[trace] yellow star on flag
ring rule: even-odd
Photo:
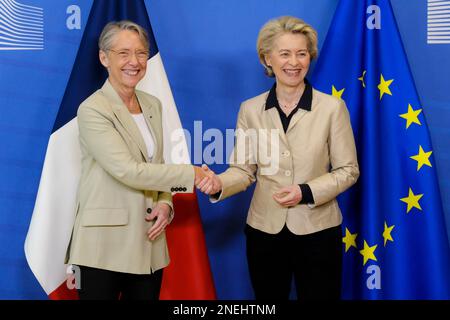
[[[366,72],[366,70],[364,70],[361,77],[358,78],[358,81],[359,79],[362,83],[363,88],[367,87],[365,85],[364,79]]]
[[[360,254],[363,255],[364,261],[363,260],[363,265],[365,265],[366,264],[368,260],[372,260],[377,261],[376,257],[374,254],[375,251],[377,247],[377,245],[372,246],[368,246],[367,242],[364,239],[364,247],[361,251],[360,249]]]
[[[395,79],[391,79],[386,81],[385,80],[382,74],[380,76],[380,85],[379,83],[378,88],[380,91],[380,100],[381,100],[383,95],[386,94],[392,95],[392,94],[389,87],[394,80]]]
[[[384,245],[385,247],[388,240],[393,242],[394,241],[391,235],[391,233],[395,225],[388,227],[387,223],[385,221],[384,226],[384,230],[383,235],[384,241]]]
[[[408,112],[403,114],[400,114],[399,116],[407,120],[406,125],[406,129],[408,129],[411,124],[414,123],[421,125],[421,124],[418,118],[418,115],[421,113],[422,109],[413,110],[412,106],[409,103],[408,105]]]
[[[412,159],[417,161],[417,171],[419,171],[423,165],[428,165],[426,166],[432,167],[432,166],[429,159],[432,153],[432,151],[426,152],[425,153],[423,149],[419,144],[419,153],[416,155],[409,157]]]
[[[357,248],[356,243],[356,238],[358,234],[357,233],[353,234],[351,234],[349,230],[346,227],[346,233],[344,238],[343,236],[342,242],[345,243],[345,251],[346,253],[349,249],[349,248],[353,246],[353,247]]]
[[[413,189],[409,188],[409,193],[408,197],[403,198],[399,199],[403,202],[407,203],[407,213],[414,207],[420,210],[422,210],[421,205],[420,207],[419,201],[423,196],[423,194],[419,194],[415,195],[412,190]]]
[[[337,98],[342,99],[342,95],[345,89],[345,88],[342,89],[338,91],[334,86],[333,84],[332,87],[332,95]]]

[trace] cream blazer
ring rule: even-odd
[[[148,158],[145,143],[135,122],[108,79],[101,89],[95,92],[81,104],[78,110],[79,139],[82,155],[82,170],[78,190],[78,202],[72,236],[66,255],[66,263],[87,266],[114,271],[138,274],[148,274],[169,265],[169,258],[165,234],[152,241],[147,238],[147,232],[153,223],[145,221],[145,216],[158,201],[172,205],[171,191],[186,192],[193,192],[194,172],[192,165],[175,165],[163,164],[163,138],[161,104],[157,98],[140,91],[135,91],[155,143],[155,150],[151,163]]]
[[[336,197],[354,184],[359,176],[356,149],[348,111],[343,100],[341,100],[313,89],[311,112],[300,108],[293,116],[288,129],[285,134],[276,108],[265,109],[265,105],[269,91],[242,103],[237,119],[237,141],[231,157],[233,162],[224,173],[219,175],[223,183],[223,189],[218,199],[210,199],[213,202],[222,200],[244,190],[256,181],[256,186],[248,213],[247,222],[252,227],[271,234],[279,233],[286,223],[290,231],[298,235],[308,234],[339,225],[342,221],[342,215]],[[305,183],[309,185],[314,199],[314,204],[300,204],[287,208],[280,206],[271,196],[283,186]]]

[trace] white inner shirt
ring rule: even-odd
[[[144,141],[147,149],[148,157],[149,161],[151,161],[153,157],[154,153],[154,149],[155,147],[153,138],[150,130],[149,129],[144,117],[143,113],[139,113],[141,114],[131,114],[138,127],[140,131]]]

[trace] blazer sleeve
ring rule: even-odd
[[[158,194],[158,198],[157,202],[160,203],[166,203],[171,209],[169,216],[168,223],[170,224],[172,221],[174,217],[174,210],[172,198],[172,194],[168,192],[159,192]]]
[[[256,181],[256,176],[257,166],[253,155],[252,140],[247,134],[248,132],[247,118],[245,112],[246,109],[244,104],[242,104],[239,111],[236,129],[236,142],[230,158],[230,166],[225,172],[219,175],[223,185],[222,192],[214,197],[210,197],[210,201],[214,203],[229,197],[235,194],[246,190],[250,185]]]
[[[357,160],[357,156],[354,138],[351,126],[349,113],[343,100],[339,100],[339,104],[330,117],[330,130],[328,140],[329,153],[331,168],[330,172],[306,182],[311,189],[314,200],[314,204],[309,204],[310,207],[315,207],[330,201],[346,190],[356,182],[359,176],[359,168]]]
[[[185,187],[188,192],[192,192],[194,184],[194,170],[191,165],[155,164],[143,162],[138,162],[130,153],[126,143],[115,128],[111,119],[99,109],[87,104],[83,104],[78,111],[78,123],[79,127],[80,141],[92,156],[105,171],[124,184],[130,187],[140,190],[153,190],[157,191],[170,192],[173,186],[180,186]]]

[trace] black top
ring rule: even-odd
[[[307,111],[311,111],[312,97],[312,87],[309,82],[305,78],[305,89],[297,105],[287,117],[283,111],[282,111],[277,98],[276,93],[276,82],[272,87],[267,98],[266,102],[265,111],[274,107],[278,110],[283,127],[285,133],[287,131],[290,121],[294,114],[301,108]]]

